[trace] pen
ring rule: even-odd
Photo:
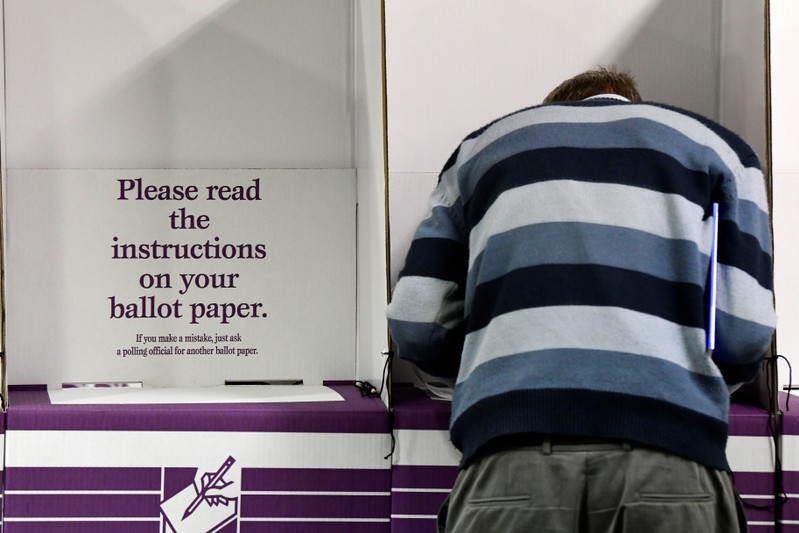
[[[718,254],[718,227],[719,223],[718,218],[718,203],[713,203],[712,208],[712,221],[713,225],[712,232],[711,252],[709,272],[709,282],[708,323],[706,345],[707,352],[712,353],[715,348],[715,329],[716,309]]]

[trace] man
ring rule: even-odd
[[[439,514],[439,530],[450,532],[745,532],[746,523],[729,476],[725,450],[728,430],[729,386],[754,378],[774,332],[774,318],[768,210],[760,164],[752,149],[732,133],[706,118],[673,107],[641,102],[631,75],[602,67],[563,82],[541,105],[512,113],[467,136],[445,165],[431,199],[430,216],[419,225],[387,313],[399,354],[427,373],[456,380],[450,429],[452,442],[464,453],[457,483]],[[719,207],[715,352],[706,350],[715,202]]]

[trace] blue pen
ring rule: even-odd
[[[707,352],[712,352],[715,347],[715,337],[717,278],[718,259],[717,255],[718,241],[718,203],[713,203],[712,208],[712,225],[713,223],[711,250],[710,254],[709,303],[708,322],[706,344]]]

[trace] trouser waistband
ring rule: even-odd
[[[605,451],[620,450],[629,451],[633,449],[632,443],[625,441],[590,439],[583,442],[569,441],[570,440],[562,441],[556,438],[544,438],[540,445],[536,445],[544,455],[548,455],[554,452],[576,452],[599,451]]]
[[[575,452],[620,450],[629,451],[636,447],[632,442],[616,439],[562,435],[553,435],[549,436],[539,435],[528,435],[508,435],[493,440],[479,450],[478,455],[512,449],[526,448],[539,451],[546,455],[556,452]]]

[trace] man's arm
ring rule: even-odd
[[[754,377],[771,341],[775,327],[771,238],[767,203],[763,175],[757,158],[753,155],[734,171],[734,176],[722,181],[718,249],[719,258],[715,361],[729,384],[746,382]]]
[[[468,261],[468,245],[464,233],[455,177],[445,172],[431,198],[429,215],[418,227],[387,311],[387,315],[392,336],[399,349],[399,355],[433,376],[453,378],[457,375],[464,336],[464,294]]]

